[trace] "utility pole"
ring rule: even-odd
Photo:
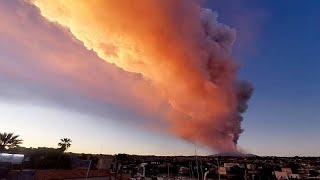
[[[204,177],[203,167],[202,164],[202,160],[201,159],[200,164],[201,176],[203,180]]]
[[[92,160],[91,158],[87,171],[86,176],[86,180],[88,179],[89,172],[91,167]]]
[[[191,163],[189,160],[189,174],[190,178],[192,178],[191,173],[192,168]]]
[[[118,163],[118,159],[117,156],[119,155],[115,155],[115,162],[116,160],[115,165],[116,166],[115,169],[114,176],[115,180],[117,179]]]
[[[168,180],[170,176],[169,171],[170,167],[169,169],[169,163],[167,163],[167,169],[168,167],[167,171],[168,175],[167,173]]]
[[[245,169],[244,180],[247,180],[246,170]]]
[[[199,174],[198,161],[197,157],[196,144],[195,145],[195,151],[196,159],[197,173],[197,179],[199,180]]]
[[[193,168],[192,161],[190,162],[191,168],[191,172],[192,180],[194,177],[193,171],[194,169]]]
[[[220,180],[220,167],[218,158],[217,156],[216,162],[217,160],[218,170],[218,179]]]

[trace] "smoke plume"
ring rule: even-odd
[[[101,117],[127,121],[129,118],[135,122],[145,120],[148,115],[158,118],[160,113],[159,109],[166,104],[160,97],[155,89],[142,79],[141,75],[127,72],[113,65],[103,61],[92,51],[88,51],[83,45],[83,43],[78,40],[65,28],[57,24],[49,22],[41,15],[39,9],[33,5],[21,0],[12,0],[8,1],[0,1],[0,45],[0,96],[1,102],[15,102],[31,104],[41,104],[41,106],[50,106],[50,108],[59,108],[63,110],[94,115],[94,117]],[[142,115],[140,110],[142,106],[144,110]]]
[[[139,74],[157,90],[170,107],[165,112],[165,121],[168,125],[167,132],[192,142],[198,142],[221,151],[236,151],[236,143],[242,131],[241,124],[242,118],[241,114],[246,110],[248,100],[253,92],[250,83],[237,81],[237,67],[229,54],[236,37],[236,31],[218,22],[216,14],[210,10],[201,8],[201,3],[197,0],[141,0],[137,1],[127,0],[94,0],[90,1],[84,0],[73,1],[69,0],[44,1],[40,0],[34,0],[34,4],[40,9],[42,15],[49,20],[60,24],[70,29],[74,36],[85,44],[86,49],[95,51],[100,58],[128,72]]]

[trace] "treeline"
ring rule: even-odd
[[[92,155],[83,154],[79,155],[65,152],[71,147],[72,140],[68,138],[61,138],[57,148],[48,148],[44,147],[38,148],[29,148],[21,147],[23,140],[19,138],[20,136],[13,133],[8,133],[0,133],[0,153],[15,153],[24,154],[25,158],[22,164],[16,167],[22,169],[69,169],[73,168],[72,159],[87,160],[91,160],[91,168],[96,169],[99,159]]]

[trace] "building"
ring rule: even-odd
[[[292,169],[290,168],[281,168],[282,172],[286,172],[288,175],[292,174]]]
[[[277,180],[288,180],[289,178],[286,172],[274,171],[274,174]]]
[[[114,157],[112,156],[100,156],[99,159],[97,166],[98,169],[101,169],[110,170],[112,166],[113,163],[114,165]]]

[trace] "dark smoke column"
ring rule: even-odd
[[[253,87],[251,83],[247,81],[239,81],[236,86],[237,90],[238,110],[237,120],[239,124],[239,128],[240,126],[238,133],[235,133],[234,136],[234,142],[236,146],[237,144],[237,142],[241,133],[244,131],[241,127],[241,122],[243,121],[243,117],[242,114],[247,111],[248,106],[248,102],[251,97],[253,93]]]
[[[205,52],[207,61],[205,63],[205,70],[208,74],[210,81],[219,88],[224,89],[225,93],[230,97],[230,104],[231,110],[229,114],[224,117],[221,117],[221,123],[210,125],[206,127],[202,127],[200,131],[203,131],[214,139],[218,136],[218,139],[223,139],[226,137],[232,136],[233,142],[234,143],[233,147],[217,149],[216,150],[230,152],[237,151],[237,142],[244,129],[241,128],[241,123],[243,120],[242,114],[248,109],[248,102],[253,93],[253,87],[249,81],[242,81],[236,79],[238,68],[230,54],[233,44],[236,39],[236,31],[228,26],[220,23],[217,21],[218,15],[214,12],[208,9],[202,9],[201,13],[201,17],[203,32],[203,43],[202,47]],[[218,142],[221,148],[224,142]],[[218,125],[218,127],[213,127]]]

